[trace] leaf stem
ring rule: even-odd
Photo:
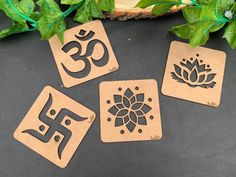
[[[38,22],[34,20],[20,11],[19,11],[18,7],[17,9],[16,7],[12,1],[13,0],[6,0],[6,1],[16,14],[25,20],[29,22],[30,22],[31,26],[36,27],[37,27],[38,23]]]
[[[32,31],[37,30],[36,26],[35,28],[30,28],[25,30],[25,32],[29,32]]]
[[[191,0],[191,2],[195,5],[200,8],[202,8],[202,7],[198,2],[197,4],[196,0]]]
[[[73,5],[61,14],[63,15],[61,16],[66,17],[70,14],[75,10],[76,10],[82,6],[83,2],[83,0],[81,3]]]
[[[217,6],[219,2],[219,0],[216,0],[216,2],[214,6],[214,8],[215,14],[217,18],[219,23],[226,23],[231,21],[227,19],[218,13],[217,8]]]
[[[50,23],[48,24],[48,28],[51,29],[54,24],[55,23],[61,20],[62,19],[63,19],[73,12],[75,10],[82,6],[83,0],[81,3],[70,6],[67,10],[62,13],[61,14],[61,15],[56,18]]]
[[[60,14],[62,15],[59,16],[55,19],[54,19],[52,23],[50,23],[48,27],[50,28],[54,25],[53,24],[61,20],[62,19],[63,19],[73,12],[73,11],[78,9],[83,3],[82,1],[81,3],[70,6],[67,10]]]

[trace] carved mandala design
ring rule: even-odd
[[[115,127],[124,126],[131,132],[135,129],[136,125],[147,125],[146,117],[145,116],[152,108],[146,104],[144,102],[144,93],[142,93],[134,94],[130,88],[126,89],[123,95],[113,95],[114,101],[115,104],[108,110],[111,114],[115,116]]]

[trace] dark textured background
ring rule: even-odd
[[[104,20],[104,25],[120,65],[120,69],[116,72],[69,89],[63,88],[56,66],[47,41],[40,41],[40,35],[36,32],[22,34],[0,41],[0,82],[1,86],[0,99],[0,177],[236,177],[236,85],[236,50],[230,49],[224,39],[221,39],[222,32],[212,35],[207,47],[226,51],[227,59],[221,105],[217,109],[160,95],[161,109],[164,135],[162,141],[119,143],[103,144],[100,139],[99,120],[98,86],[101,81],[110,80],[140,79],[151,78],[157,79],[161,85],[170,42],[178,38],[167,32],[173,24],[184,23],[180,14],[156,19],[120,22]],[[87,106],[96,112],[97,118],[77,151],[66,169],[61,169],[20,143],[13,139],[13,133],[16,128],[34,101],[45,85],[51,85]],[[0,30],[11,23],[0,13]],[[68,27],[77,25],[69,18]]]

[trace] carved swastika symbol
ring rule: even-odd
[[[101,21],[96,20],[65,31],[64,36],[64,45],[62,45],[60,41],[56,35],[52,37],[49,41],[51,48],[53,54],[64,86],[68,88],[96,78],[115,71],[119,66],[112,48]]]
[[[76,121],[82,121],[87,119],[88,118],[83,118],[77,115],[69,110],[64,108],[60,110],[60,111],[54,120],[48,117],[47,116],[46,114],[47,112],[51,106],[53,101],[52,96],[53,95],[49,94],[49,98],[45,106],[41,112],[39,116],[39,120],[48,125],[49,127],[45,135],[43,135],[37,131],[32,129],[28,129],[23,131],[23,133],[28,133],[41,141],[45,143],[49,142],[53,135],[56,131],[60,132],[64,137],[60,144],[58,148],[58,155],[61,160],[61,155],[64,148],[68,142],[71,136],[71,131],[62,125],[61,124],[62,120],[64,119],[66,115],[75,120]]]
[[[34,104],[21,123],[15,132],[14,137],[21,142],[57,165],[61,167],[65,167],[66,166],[88,130],[92,123],[95,117],[94,113],[80,104],[59,92],[51,87],[47,86],[42,92],[37,99]]]

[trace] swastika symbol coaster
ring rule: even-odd
[[[101,138],[103,142],[119,142],[132,141],[153,140],[157,140],[162,137],[162,133],[160,111],[159,99],[158,94],[158,86],[156,80],[132,80],[130,81],[114,81],[102,82],[100,85],[100,114],[101,134]]]
[[[173,41],[171,44],[165,72],[162,87],[162,93],[165,95],[174,97],[215,107],[219,106],[220,102],[224,73],[226,58],[226,54],[221,51],[210,49],[202,47],[192,48],[187,44],[181,42]]]
[[[64,36],[64,45],[62,45],[57,36],[58,35],[53,36],[49,41],[56,63],[58,69],[64,86],[68,88],[112,72],[118,69],[119,65],[118,64],[112,48],[101,21],[97,20],[70,29],[65,31]]]
[[[71,158],[84,137],[86,133],[89,129],[95,118],[95,113],[87,108],[61,93],[50,86],[46,86],[38,97],[33,105],[20,124],[16,130],[14,134],[15,139],[16,139],[30,148],[55,164],[62,168],[66,167]]]

